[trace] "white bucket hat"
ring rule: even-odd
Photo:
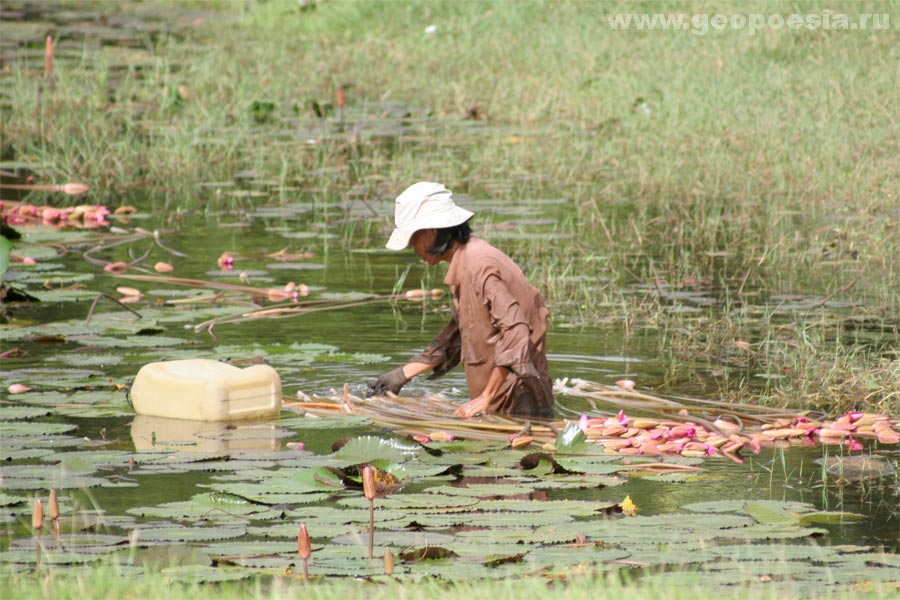
[[[441,184],[430,182],[419,182],[410,186],[396,198],[395,213],[395,227],[385,247],[392,250],[403,250],[409,246],[410,238],[416,231],[433,228],[437,229],[457,226],[467,221],[475,214],[458,206],[452,201],[452,193]]]

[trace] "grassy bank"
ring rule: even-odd
[[[54,89],[49,88],[40,58],[13,60],[4,75],[3,159],[39,163],[42,180],[88,180],[100,200],[113,204],[135,201],[156,209],[196,210],[212,200],[195,186],[251,169],[299,190],[289,198],[361,196],[384,218],[390,214],[392,197],[414,179],[438,179],[462,194],[527,205],[542,198],[564,198],[556,231],[571,243],[502,240],[546,293],[561,322],[622,322],[626,328],[649,326],[668,332],[660,349],[673,357],[673,384],[691,377],[686,364],[706,375],[732,360],[779,374],[763,384],[712,377],[725,393],[841,409],[861,403],[897,412],[897,351],[900,332],[898,119],[895,66],[900,2],[810,3],[788,10],[783,3],[641,3],[639,11],[778,14],[846,12],[854,22],[861,13],[890,13],[891,30],[748,30],[672,31],[611,30],[605,15],[639,10],[631,3],[559,2],[320,2],[302,6],[294,0],[181,2],[163,33],[143,33],[127,49],[95,45],[89,36],[60,36]],[[96,2],[95,10],[155,23],[166,6]],[[674,310],[681,292],[706,292],[717,301],[716,308],[689,314]],[[376,244],[384,228],[353,225],[345,239],[354,246]],[[747,337],[752,353],[722,357]],[[55,29],[32,24],[35,41]],[[882,332],[873,343],[857,334],[874,329]],[[337,88],[345,89],[346,107],[336,107]],[[372,125],[387,119],[387,131]]]
[[[3,577],[2,588],[6,596],[24,600],[47,598],[58,600],[79,599],[88,594],[93,598],[139,598],[156,597],[228,600],[232,599],[273,600],[302,596],[311,600],[364,596],[373,600],[403,598],[407,600],[425,600],[435,598],[495,598],[499,600],[546,597],[549,592],[556,598],[572,600],[616,598],[627,599],[689,599],[708,593],[709,589],[700,587],[627,584],[612,576],[577,574],[551,579],[522,579],[463,581],[451,583],[434,579],[419,581],[413,585],[400,579],[384,579],[374,582],[342,578],[314,579],[307,582],[293,575],[261,579],[255,582],[225,582],[217,585],[184,583],[173,580],[164,573],[151,573],[131,578],[108,568],[87,570],[83,575],[61,574],[44,577],[27,574]],[[749,598],[772,599],[786,597],[806,597],[807,593],[792,586],[769,583],[753,588],[716,590],[717,597],[738,599]],[[838,600],[844,598],[890,598],[893,591],[890,586],[872,583],[835,593],[820,593],[817,597]]]

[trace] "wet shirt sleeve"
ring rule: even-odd
[[[461,339],[458,321],[455,311],[450,321],[425,350],[412,358],[410,362],[425,364],[433,366],[433,372],[429,379],[433,379],[444,375],[460,362],[461,350]]]
[[[539,376],[533,364],[533,346],[530,338],[531,330],[527,316],[522,309],[519,302],[510,292],[507,286],[496,272],[485,277],[483,288],[483,299],[489,311],[496,333],[488,342],[495,344],[494,365],[507,367],[519,376]]]

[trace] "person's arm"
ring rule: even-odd
[[[415,362],[410,362],[402,367],[403,374],[407,381],[408,381],[421,374],[433,368],[432,365]]]
[[[454,367],[460,361],[461,345],[458,323],[454,312],[450,321],[425,350],[412,358],[405,365],[396,368],[382,375],[370,383],[367,397],[384,395],[388,393],[398,394],[402,387],[414,377],[432,369],[434,374],[429,378],[435,378],[441,376]]]
[[[487,408],[498,392],[503,382],[511,371],[506,366],[495,366],[492,370],[487,384],[483,392],[477,397],[464,404],[454,412],[454,416],[469,417],[485,412]]]

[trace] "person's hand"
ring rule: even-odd
[[[458,408],[452,415],[468,418],[469,417],[475,416],[486,411],[490,401],[490,397],[483,394],[478,397],[467,402]]]
[[[386,395],[388,392],[397,394],[405,384],[409,381],[405,375],[402,367],[399,367],[382,375],[375,380],[369,383],[369,391],[365,397]]]

